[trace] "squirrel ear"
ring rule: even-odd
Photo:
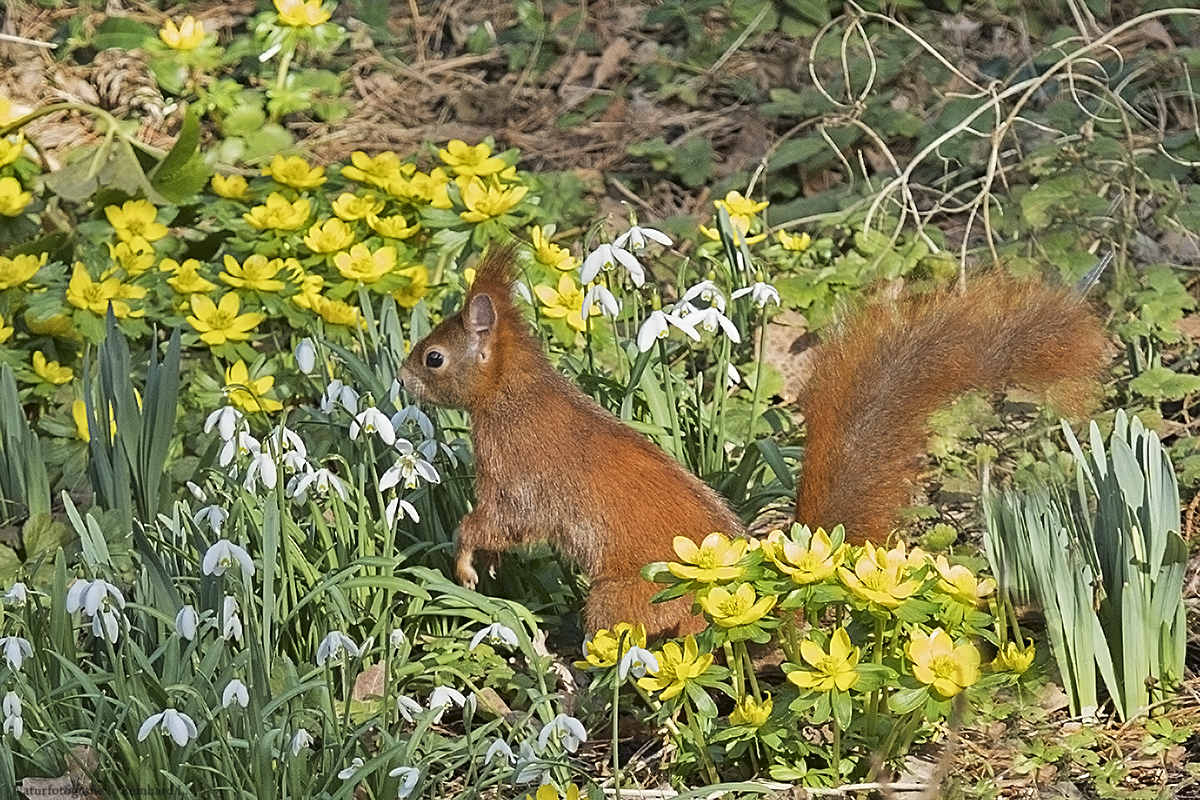
[[[495,329],[497,321],[497,314],[491,299],[487,294],[481,294],[471,297],[464,311],[464,324],[480,361],[487,361],[490,356],[492,335]]]

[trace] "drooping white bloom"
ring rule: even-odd
[[[500,756],[504,758],[511,764],[516,763],[516,756],[507,742],[504,739],[498,738],[489,746],[485,754],[485,764],[490,763],[495,757]]]
[[[736,343],[741,342],[741,337],[736,325],[714,305],[704,309],[693,310],[684,318],[696,328],[702,328],[710,332],[721,331],[732,341]]]
[[[727,364],[727,388],[732,389],[741,383],[741,375],[733,364]]]
[[[407,423],[414,423],[424,438],[429,439],[434,436],[434,429],[431,419],[418,407],[414,405],[408,405],[393,414],[390,421],[394,429],[400,431]]]
[[[255,568],[251,558],[245,549],[225,539],[218,539],[206,552],[202,560],[202,572],[206,575],[222,575],[226,570],[239,567],[244,577],[250,578],[254,573]]]
[[[240,643],[242,639],[243,627],[238,613],[239,606],[235,597],[231,595],[226,595],[223,602],[222,617],[222,638],[227,641],[232,639]]]
[[[368,434],[373,433],[377,434],[384,443],[390,446],[396,441],[396,432],[389,417],[377,408],[372,406],[364,409],[356,415],[350,426],[350,438],[356,441],[360,433],[364,432]]]
[[[98,638],[105,638],[112,643],[116,642],[119,636],[125,603],[123,596],[117,587],[101,579],[93,581],[76,580],[69,588],[66,599],[66,607],[69,614],[80,610],[92,618],[92,633]]]
[[[336,405],[340,405],[353,415],[357,414],[359,396],[356,390],[336,378],[330,382],[325,391],[320,406],[321,411],[325,413],[332,413]]]
[[[537,742],[539,750],[544,752],[548,743],[552,738],[558,741],[567,752],[575,753],[580,743],[587,740],[586,730],[578,719],[565,714],[559,714],[543,727],[538,736]]]
[[[289,486],[293,500],[297,503],[302,504],[307,501],[308,490],[313,489],[320,497],[327,497],[331,490],[344,500],[348,498],[348,493],[342,480],[327,468],[324,467],[293,477],[294,485],[289,481]]]
[[[195,499],[200,502],[206,502],[207,497],[202,487],[190,480],[185,482],[186,486]]]
[[[198,525],[203,525],[207,524],[214,534],[218,536],[220,535],[221,528],[229,516],[228,511],[217,505],[209,505],[202,508],[195,513],[192,520]]]
[[[6,663],[15,671],[21,671],[25,658],[31,658],[33,654],[31,643],[26,639],[14,636],[0,637],[0,649],[3,653]]]
[[[599,305],[601,314],[614,318],[620,313],[620,302],[603,283],[595,283],[590,286],[585,293],[581,306],[586,316],[590,316],[594,305]]]
[[[249,492],[255,493],[257,483],[261,483],[264,491],[271,491],[275,489],[278,472],[275,456],[266,448],[265,448],[252,458],[248,466],[242,486]]]
[[[20,697],[14,692],[8,691],[2,700],[3,724],[0,730],[3,734],[11,734],[13,738],[18,740],[22,737],[24,728],[22,713],[23,709]]]
[[[298,342],[294,351],[297,366],[303,374],[311,374],[315,367],[317,355],[315,346],[310,338],[305,337]]]
[[[495,646],[503,644],[509,647],[516,647],[518,643],[518,637],[512,629],[498,622],[494,622],[477,632],[470,641],[469,650],[473,650],[481,643],[486,640],[489,644]]]
[[[436,713],[433,721],[439,723],[444,713],[452,705],[456,705],[461,708],[466,704],[466,697],[459,691],[451,687],[437,685],[431,693],[428,702],[428,708]]]
[[[27,602],[28,594],[28,590],[26,586],[23,582],[15,582],[9,590],[5,594],[3,599],[6,604],[18,606],[22,606]]]
[[[680,299],[680,305],[693,306],[692,300],[700,299],[723,312],[726,306],[725,298],[717,286],[710,280],[704,280],[689,288]]]
[[[175,617],[175,622],[176,630],[181,637],[190,641],[194,640],[197,630],[199,622],[199,618],[195,608],[192,605],[188,604],[182,607]]]
[[[527,783],[535,781],[544,782],[549,778],[551,764],[541,758],[535,749],[533,743],[529,738],[520,743],[514,766],[515,771],[514,782],[519,783]]]
[[[610,271],[619,263],[628,271],[635,286],[640,287],[645,283],[644,269],[632,253],[614,244],[600,244],[591,254],[585,258],[581,267],[580,282],[585,285],[592,282],[601,271]]]
[[[227,442],[233,438],[239,423],[244,414],[234,406],[224,406],[209,414],[205,422],[203,429],[205,433],[210,433],[215,426],[221,439]]]
[[[340,631],[334,630],[329,633],[318,646],[316,657],[316,666],[322,666],[330,660],[342,661],[344,652],[346,657],[355,658],[361,656],[361,650],[352,638]]]
[[[234,703],[243,708],[247,707],[249,702],[248,689],[240,679],[234,678],[229,681],[222,693],[222,708],[227,709]]]
[[[398,497],[391,500],[385,508],[385,521],[390,529],[396,521],[407,517],[411,518],[416,522],[420,522],[420,517],[414,506],[409,502]]]
[[[402,438],[396,440],[394,447],[400,454],[395,464],[380,477],[379,489],[382,493],[395,486],[403,479],[406,488],[413,489],[419,485],[419,480],[422,479],[430,483],[440,483],[440,476],[435,467],[416,450],[408,440]]]
[[[398,628],[394,628],[390,633],[389,638],[389,643],[391,647],[398,648],[406,644],[408,640],[402,629]]]
[[[613,242],[614,247],[626,248],[633,253],[639,253],[648,246],[647,239],[652,240],[669,248],[673,243],[669,236],[656,229],[633,225],[630,229],[616,238]]]
[[[297,756],[301,750],[312,745],[314,740],[311,734],[305,728],[299,728],[293,736],[290,743],[290,750],[293,756]]]
[[[390,777],[397,777],[401,779],[397,794],[398,800],[402,800],[410,796],[414,790],[420,778],[420,770],[415,767],[401,766],[393,769],[388,773]]]
[[[396,702],[398,711],[403,719],[411,724],[414,720],[414,716],[420,713],[424,710],[420,703],[413,699],[403,695],[398,695]]]
[[[657,658],[649,651],[638,646],[634,646],[624,653],[618,666],[618,676],[623,680],[631,673],[636,678],[643,678],[647,672],[657,672],[659,668]]]
[[[694,340],[699,341],[700,335],[696,332],[692,323],[673,313],[668,313],[661,310],[654,310],[642,325],[637,336],[637,345],[640,352],[645,352],[649,350],[657,339],[664,338],[669,334],[670,327],[674,327],[681,331]]]
[[[752,285],[741,289],[736,290],[732,293],[732,297],[736,299],[749,294],[756,307],[762,308],[769,302],[780,305],[780,297],[778,291],[772,286],[764,282],[759,281]]]
[[[233,461],[235,457],[245,458],[259,453],[261,449],[259,441],[248,433],[243,430],[237,432],[234,436],[227,440],[218,455],[218,464],[222,467],[228,467]]]
[[[139,729],[137,736],[138,741],[144,741],[155,727],[161,727],[163,735],[168,735],[181,747],[197,736],[197,729],[195,724],[189,716],[180,712],[173,708],[169,708],[152,715],[145,720]]]

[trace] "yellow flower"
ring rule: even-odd
[[[568,784],[561,796],[553,784],[547,783],[541,785],[534,796],[534,800],[580,800],[580,789],[574,784]]]
[[[15,177],[7,176],[0,179],[0,215],[12,217],[18,216],[32,201],[32,193],[24,191],[19,181]]]
[[[214,174],[211,179],[210,184],[214,193],[224,198],[238,200],[249,200],[249,187],[246,178],[241,175],[230,175]]]
[[[404,165],[396,152],[385,151],[373,158],[363,151],[354,151],[351,155],[352,166],[342,166],[341,173],[344,177],[380,188],[386,188],[394,181],[403,179],[405,171],[416,171],[412,165]]]
[[[729,714],[729,725],[747,727],[756,729],[762,727],[768,720],[773,709],[773,702],[769,693],[760,704],[751,696],[745,696],[736,702],[734,711]]]
[[[279,21],[282,25],[292,27],[312,27],[328,21],[331,16],[331,12],[323,6],[320,0],[274,0],[274,5],[277,11]]]
[[[216,285],[202,277],[199,272],[202,264],[195,258],[187,259],[181,264],[170,258],[165,258],[159,265],[160,271],[172,273],[167,282],[174,291],[181,295],[200,294],[207,293],[215,289]]]
[[[169,233],[169,229],[164,225],[155,221],[159,210],[146,199],[128,200],[120,206],[112,205],[105,207],[104,211],[108,220],[115,230],[118,238],[124,242],[140,237],[148,242],[158,241]]]
[[[565,318],[570,327],[581,332],[587,328],[582,315],[582,308],[584,293],[575,283],[570,275],[565,273],[560,276],[557,290],[547,285],[534,286],[534,292],[544,306],[544,316],[554,319]],[[593,306],[593,316],[598,310]]]
[[[38,255],[20,255],[9,257],[0,256],[0,290],[11,288],[24,284],[31,279],[46,262],[48,257],[46,253]]]
[[[313,308],[326,323],[355,327],[363,324],[359,311],[354,307],[343,301],[331,300],[321,295],[317,295],[313,300]]]
[[[503,159],[491,155],[491,150],[487,143],[481,143],[473,147],[460,140],[455,139],[450,141],[445,149],[439,149],[439,157],[456,175],[471,176],[486,176],[501,172],[508,166]]]
[[[297,279],[298,293],[289,298],[298,306],[310,310],[316,310],[316,303],[323,298],[321,294],[324,287],[324,279],[321,275],[313,274],[304,274]]]
[[[303,239],[306,246],[314,253],[333,253],[347,248],[354,243],[356,237],[350,225],[337,217],[313,224]]]
[[[424,203],[439,209],[449,209],[454,207],[449,195],[450,178],[444,169],[438,167],[427,173],[416,172],[407,180],[401,179],[388,184],[389,193],[418,204]]]
[[[395,247],[385,246],[373,252],[365,244],[356,244],[347,252],[338,253],[333,257],[335,266],[346,279],[371,284],[390,273],[397,266],[397,253]]]
[[[844,567],[839,567],[838,572],[846,586],[857,596],[869,602],[887,609],[896,609],[920,588],[922,582],[915,580],[905,580],[908,571],[906,560],[889,560],[888,553],[881,548],[875,549],[868,544],[855,565],[853,572]]]
[[[251,381],[245,361],[239,360],[226,370],[224,392],[232,404],[247,412],[263,411],[268,412],[281,410],[284,406],[279,401],[265,397],[266,393],[273,387],[275,377],[268,375]]]
[[[154,250],[148,241],[142,237],[138,236],[115,244],[107,243],[110,255],[114,263],[124,270],[128,276],[133,277],[143,273],[154,264]]]
[[[84,400],[75,400],[72,405],[72,416],[76,426],[76,431],[78,438],[86,442],[90,441],[90,433],[88,423],[86,404]],[[110,432],[110,442],[115,436],[117,428],[115,418],[115,412],[110,405],[109,410]],[[140,393],[137,397],[139,408],[141,407]]]
[[[62,366],[56,361],[47,361],[43,351],[35,351],[32,356],[32,367],[34,371],[43,381],[56,385],[64,384],[72,380],[74,376],[73,370],[68,367]]]
[[[469,211],[460,212],[460,217],[467,222],[481,222],[487,219],[500,216],[510,210],[520,202],[528,192],[528,186],[516,186],[503,188],[494,180],[487,185],[476,175],[467,180],[459,179],[460,197]]]
[[[66,292],[66,300],[73,306],[102,316],[106,314],[110,303],[117,318],[140,317],[145,313],[142,309],[132,310],[126,300],[143,298],[147,292],[145,288],[123,284],[118,278],[109,276],[100,281],[95,281],[81,262],[76,262]]]
[[[194,315],[186,317],[187,322],[201,334],[200,339],[211,346],[223,345],[228,341],[244,341],[249,339],[252,332],[266,316],[255,311],[240,315],[241,301],[237,293],[232,291],[225,294],[217,304],[206,294],[194,294],[191,298],[191,307]]]
[[[719,627],[730,628],[753,624],[770,612],[778,599],[774,596],[766,596],[758,598],[753,586],[748,583],[742,583],[732,592],[721,586],[714,587],[699,598],[699,604]]]
[[[782,230],[777,233],[778,240],[786,250],[797,252],[803,252],[809,248],[811,244],[811,236],[806,232],[802,232],[799,236],[794,236]]]
[[[618,652],[619,646],[622,653],[626,653],[633,647],[645,648],[647,640],[646,630],[642,623],[634,624],[621,622],[614,625],[612,629],[600,629],[584,643],[585,660],[575,662],[575,665],[581,668],[593,667],[606,668],[614,666],[618,663]],[[624,635],[624,644],[620,643]]]
[[[234,256],[224,255],[224,271],[218,276],[221,281],[233,287],[271,293],[278,292],[284,288],[285,284],[275,277],[284,265],[283,259],[268,259],[263,254],[251,254],[240,266]]]
[[[273,192],[267,198],[264,205],[256,206],[242,216],[246,222],[258,230],[274,230],[289,231],[298,230],[306,223],[312,206],[307,198],[299,198],[293,203],[277,192]]]
[[[407,286],[392,293],[393,297],[399,305],[405,308],[412,308],[427,294],[429,276],[427,268],[421,263],[395,271],[400,275],[407,278],[409,282]]]
[[[202,24],[188,14],[177,27],[173,20],[167,19],[158,33],[163,42],[173,49],[183,51],[193,50],[200,46],[206,36]]]
[[[765,209],[769,205],[769,201],[755,202],[745,197],[737,190],[728,192],[723,200],[714,200],[714,205],[725,208],[731,217],[750,217]]]
[[[974,646],[968,642],[955,646],[953,639],[939,627],[928,635],[915,630],[907,649],[913,667],[912,673],[919,681],[930,686],[945,698],[953,697],[963,689],[972,685],[979,680],[980,654]]]
[[[1022,650],[1015,642],[1009,640],[992,661],[991,666],[994,671],[1004,671],[1022,674],[1030,667],[1036,654],[1036,646],[1032,643]]]
[[[654,653],[659,665],[659,669],[638,680],[638,686],[649,691],[661,691],[660,699],[666,701],[679,694],[687,684],[707,671],[713,662],[712,654],[699,655],[695,637],[689,634],[685,639],[682,648],[677,641],[668,641],[660,652]]]
[[[415,234],[420,228],[419,222],[409,225],[403,214],[381,217],[375,214],[370,214],[366,219],[371,229],[381,236],[400,240],[408,238]]]
[[[269,166],[263,169],[263,174],[280,184],[297,189],[312,189],[323,185],[327,180],[324,167],[311,167],[306,160],[298,156],[291,156],[285,157],[277,153]]]
[[[939,556],[935,559],[934,564],[940,578],[938,586],[939,590],[955,599],[973,606],[977,604],[996,590],[996,581],[991,578],[977,579],[970,569],[962,565],[950,566],[945,556]]]
[[[15,328],[10,325],[6,325],[3,315],[0,315],[0,344],[5,342],[15,333]]]
[[[378,215],[383,209],[384,203],[370,193],[360,196],[344,191],[332,204],[332,209],[339,218],[346,221],[353,221],[367,218],[372,215]]]
[[[780,570],[790,576],[797,585],[804,585],[819,582],[831,577],[844,560],[847,550],[845,545],[834,548],[828,534],[824,529],[818,528],[812,535],[807,549],[796,542],[782,536],[772,539],[767,537],[772,546],[766,547],[765,552]]]
[[[535,226],[532,230],[532,242],[534,246],[534,254],[537,261],[548,266],[564,271],[573,271],[578,265],[577,259],[565,248],[551,242],[541,226]]]
[[[743,242],[748,245],[753,245],[765,240],[767,234],[761,233],[756,235],[746,236],[749,225],[749,221],[745,218],[731,218],[734,228],[734,239],[735,243],[739,243]],[[714,228],[709,228],[703,225],[698,225],[700,232],[712,241],[719,241],[721,237],[718,229]]]
[[[681,561],[668,563],[668,570],[678,578],[710,584],[735,580],[741,577],[745,568],[737,564],[746,550],[746,541],[741,539],[731,540],[722,533],[716,532],[709,535],[698,545],[688,537],[676,536],[673,541],[674,550]]]
[[[823,692],[834,690],[847,691],[855,685],[860,677],[856,669],[860,653],[859,648],[852,647],[846,628],[839,628],[830,636],[828,652],[810,638],[802,642],[800,648],[802,658],[813,669],[800,669],[788,673],[787,679],[800,688]]]
[[[24,316],[25,324],[33,334],[63,339],[71,339],[78,340],[82,338],[75,329],[72,317],[66,314],[58,314],[45,319],[39,319],[27,312]]]
[[[0,168],[13,163],[21,156],[25,146],[25,139],[23,133],[20,133],[15,136],[0,138]],[[1,124],[5,120],[0,120]]]

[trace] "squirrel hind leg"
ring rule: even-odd
[[[702,631],[706,625],[704,617],[691,614],[692,599],[690,595],[661,603],[651,603],[650,598],[664,587],[637,576],[629,577],[603,577],[595,579],[590,588],[584,611],[585,628],[590,634],[602,629],[610,629],[619,622],[643,623],[649,639],[687,635]]]

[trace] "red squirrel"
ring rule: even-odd
[[[481,262],[461,308],[414,346],[399,372],[404,387],[420,400],[469,411],[477,475],[477,504],[461,523],[456,550],[456,578],[468,588],[477,585],[476,553],[493,562],[502,550],[546,540],[579,564],[591,580],[583,620],[589,633],[622,622],[643,622],[650,637],[690,634],[704,628],[703,618],[692,615],[690,596],[655,605],[649,600],[661,587],[640,577],[646,563],[674,560],[673,539],[680,534],[698,542],[713,532],[742,535],[744,526],[713,490],[566,380],[549,364],[541,343],[513,300],[514,248],[493,246]],[[988,277],[961,294],[947,293],[896,306],[874,305],[849,322],[839,337],[819,348],[801,405],[807,428],[807,442],[797,504],[798,521],[829,528],[844,522],[850,541],[884,541],[915,474],[930,413],[963,392],[1018,383],[1034,388],[1054,388],[1057,402],[1077,411],[1091,392],[1107,358],[1104,332],[1078,293],[1033,282]]]

